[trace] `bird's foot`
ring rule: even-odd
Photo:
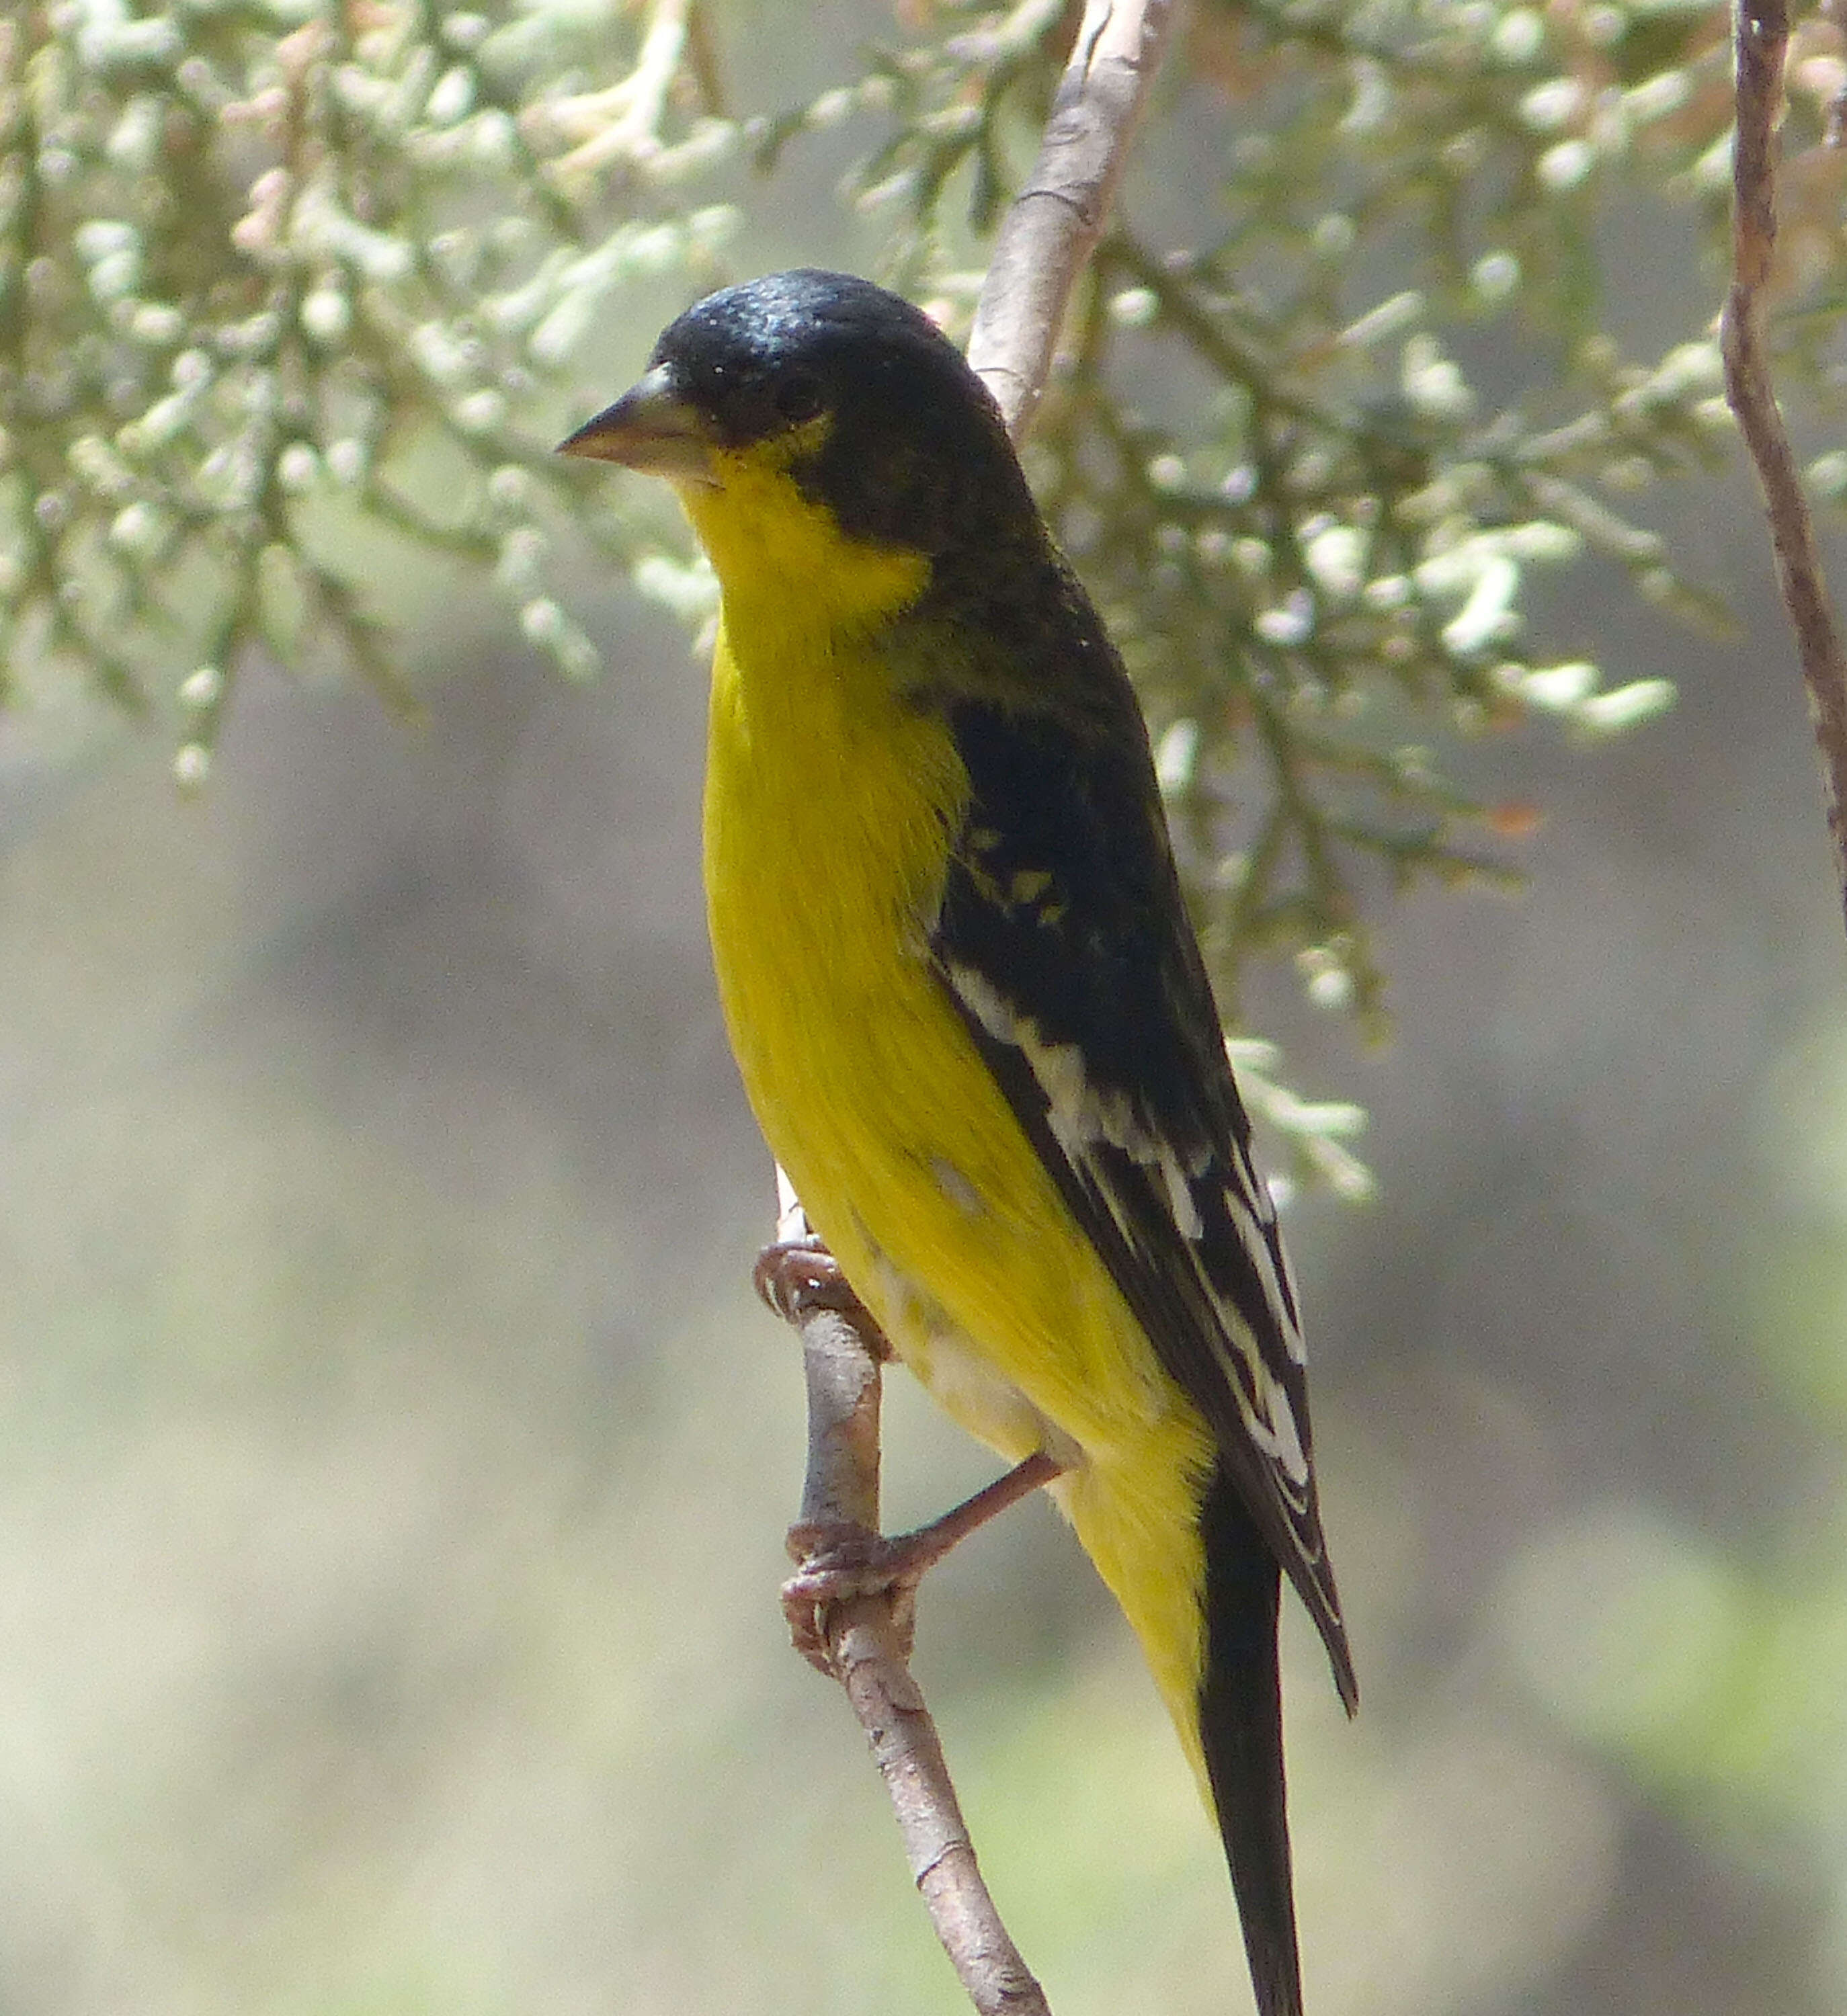
[[[968,1535],[1023,1497],[1058,1477],[1064,1466],[1042,1450],[1028,1457],[995,1481],[931,1523],[902,1535],[886,1536],[848,1521],[809,1521],[790,1528],[786,1544],[798,1571],[782,1588],[782,1601],[796,1649],[822,1672],[833,1677],[836,1670],[828,1646],[828,1612],[838,1604],[860,1597],[881,1597],[887,1599],[908,1658],[913,1625],[916,1591],[924,1574]]]
[[[909,1654],[913,1632],[916,1590],[923,1575],[944,1550],[928,1546],[932,1528],[891,1539],[847,1521],[803,1521],[789,1529],[787,1551],[797,1564],[796,1573],[782,1586],[781,1600],[794,1647],[808,1662],[829,1677],[837,1676],[829,1636],[830,1614],[838,1605],[861,1597],[882,1597],[888,1603],[905,1658]]]
[[[831,1309],[847,1318],[879,1363],[891,1363],[895,1358],[891,1345],[828,1249],[812,1233],[805,1238],[777,1240],[761,1250],[753,1269],[753,1282],[758,1294],[773,1312],[790,1323],[798,1323],[814,1309]]]

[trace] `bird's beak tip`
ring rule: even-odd
[[[581,459],[605,459],[598,444],[599,427],[597,419],[592,419],[556,444],[553,452],[560,455]]]
[[[666,366],[655,366],[617,401],[581,426],[557,445],[556,452],[574,458],[603,460],[681,482],[712,483],[711,445],[708,431],[697,409],[683,396]]]

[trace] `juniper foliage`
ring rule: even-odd
[[[421,0],[51,0],[0,22],[0,634],[9,699],[84,690],[173,724],[181,783],[203,781],[240,665],[258,650],[297,672],[337,663],[408,702],[402,637],[386,619],[404,581],[462,566],[496,581],[525,637],[574,679],[598,664],[554,551],[580,535],[695,624],[710,610],[711,584],[666,520],[548,452],[595,398],[585,341],[728,278],[727,249],[794,149],[844,135],[858,151],[845,193],[880,230],[884,277],[934,301],[952,326],[972,307],[985,241],[1030,161],[1078,10],[1060,0],[907,6],[802,104],[740,108],[762,22],[717,0],[489,0],[467,12]],[[1680,572],[1640,506],[1657,478],[1710,469],[1732,449],[1710,330],[1690,327],[1658,356],[1628,357],[1608,331],[1599,244],[1614,208],[1676,204],[1712,237],[1723,224],[1730,113],[1725,20],[1701,0],[1202,0],[1161,91],[1115,227],[1085,281],[1029,458],[1039,494],[1120,635],[1147,700],[1202,927],[1230,999],[1252,952],[1294,958],[1312,998],[1378,1017],[1384,983],[1369,929],[1381,893],[1415,879],[1505,880],[1533,813],[1456,783],[1463,743],[1534,716],[1595,737],[1635,725],[1671,700],[1659,677],[1607,682],[1591,657],[1532,635],[1525,596],[1535,570],[1616,568],[1651,602],[1707,625],[1724,611]],[[1838,30],[1819,18],[1797,31],[1780,330],[1790,367],[1825,391],[1846,273],[1834,215],[1844,154],[1824,144],[1847,81]],[[1318,1173],[1355,1182],[1348,1153],[1296,1103],[1280,1118]],[[1817,492],[1847,496],[1847,459],[1816,464]]]

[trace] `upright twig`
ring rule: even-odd
[[[1847,665],[1796,463],[1776,400],[1762,329],[1764,293],[1770,279],[1775,239],[1776,120],[1781,103],[1789,21],[1787,0],[1737,0],[1735,13],[1734,266],[1720,326],[1726,393],[1759,477],[1775,553],[1780,592],[1795,633],[1823,772],[1826,811],[1844,912],[1847,913]]]
[[[914,1619],[913,1586],[900,1584],[829,1605],[820,1617],[790,1618],[797,1647],[841,1683],[868,1739],[891,1802],[909,1865],[944,1949],[979,2016],[1051,2016],[1043,1993],[1008,1933],[981,1875],[934,1725],[909,1666]],[[800,1563],[826,1536],[848,1528],[876,1533],[879,1520],[880,1365],[891,1354],[880,1331],[812,1233],[787,1176],[779,1169],[779,1237],[759,1262],[756,1282],[766,1301],[796,1328],[802,1341],[809,1442],[800,1521],[789,1535],[790,1553]]]
[[[902,1587],[851,1597],[828,1607],[811,1654],[840,1681],[866,1735],[894,1809],[908,1863],[945,1949],[979,2016],[1050,2016],[1044,1996],[1007,1932],[981,1874],[932,1719],[909,1667],[913,1626],[912,1589]],[[809,1448],[801,1522],[790,1532],[790,1553],[801,1559],[810,1537],[849,1527],[876,1532],[878,1517],[879,1431],[883,1339],[830,1259],[806,1234],[796,1206],[794,1222],[785,1211],[779,1240],[758,1269],[761,1289],[801,1336],[808,1402]]]
[[[1174,24],[1175,0],[1089,0],[1053,102],[1035,169],[1003,221],[979,300],[968,348],[969,362],[994,393],[1016,441],[1027,432],[1043,390],[1068,297],[1078,274],[1100,239],[1140,116]]]
[[[997,397],[1016,441],[1028,427],[1049,371],[1064,308],[1078,273],[1100,239],[1146,95],[1171,28],[1174,0],[1089,0],[1032,175],[1004,221],[978,309],[969,358]],[[979,2016],[1050,2016],[1046,1999],[1006,1931],[981,1874],[932,1720],[909,1669],[913,1590],[903,1586],[830,1604],[819,1618],[794,1621],[801,1649],[840,1680],[868,1737],[891,1798],[910,1867],[939,1939]],[[808,1453],[801,1521],[790,1533],[791,1553],[804,1560],[817,1535],[848,1527],[877,1530],[880,1364],[890,1352],[877,1326],[812,1232],[787,1179],[780,1170],[778,1240],[758,1265],[758,1287],[802,1337],[809,1413]]]

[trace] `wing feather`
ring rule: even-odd
[[[1084,722],[963,700],[950,714],[972,789],[930,946],[939,974],[1013,1110],[1164,1363],[1214,1430],[1223,1464],[1251,1517],[1303,1597],[1323,1638],[1343,1699],[1352,1708],[1357,1689],[1317,1506],[1298,1300],[1272,1202],[1251,1157],[1249,1125],[1226,1056],[1210,987],[1184,909],[1139,711],[1120,671],[1121,700],[1111,719]]]

